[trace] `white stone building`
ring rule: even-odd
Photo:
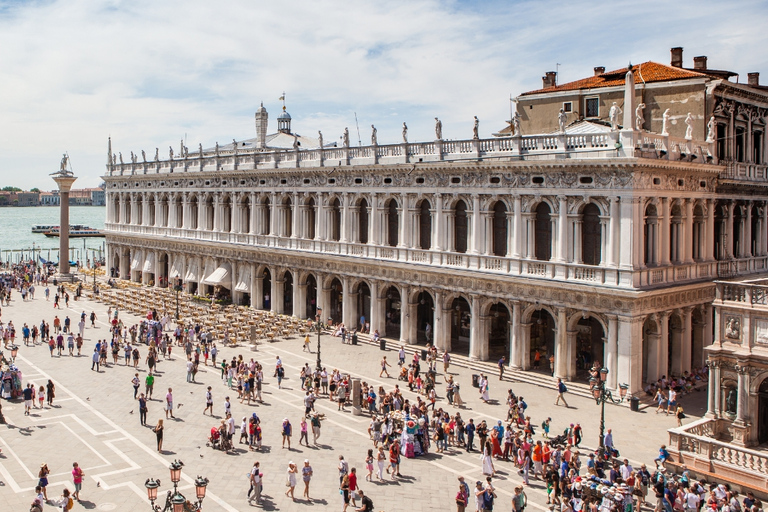
[[[657,93],[665,86],[703,91],[693,128],[687,134],[682,119],[662,136],[634,123],[638,98],[647,104],[646,118],[661,120],[666,104],[644,99],[646,83],[636,87],[642,67],[615,71],[622,83],[590,84],[590,97],[618,98],[623,114],[611,129],[574,131],[570,125],[560,134],[557,115],[548,114],[538,134],[452,141],[442,140],[357,147],[330,147],[313,138],[294,137],[286,111],[280,115],[277,135],[267,135],[267,115],[262,106],[256,113],[256,138],[191,153],[186,150],[149,162],[117,163],[110,146],[106,177],[108,263],[122,278],[165,285],[179,279],[190,293],[228,295],[234,302],[302,317],[314,317],[318,305],[324,317],[358,328],[363,320],[390,338],[422,344],[428,323],[437,347],[485,361],[505,356],[515,368],[530,369],[538,350],[543,362],[554,353],[556,376],[578,380],[595,360],[609,368],[609,386],[627,383],[631,394],[664,375],[679,374],[705,363],[704,347],[713,344],[713,281],[721,275],[746,274],[764,269],[768,260],[768,207],[764,186],[768,175],[763,160],[753,161],[764,130],[768,94],[759,86],[734,85],[721,76],[698,73],[686,84],[675,67],[655,64]],[[750,150],[735,154],[716,134],[748,129]],[[519,97],[518,111],[530,102],[562,104],[562,90],[544,90]],[[724,128],[706,126],[712,113]]]

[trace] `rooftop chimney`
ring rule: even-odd
[[[750,72],[752,73],[748,73],[748,85],[753,86],[759,86],[759,72]]]
[[[671,66],[681,68],[683,67],[683,47],[675,47],[671,49]]]
[[[702,70],[702,71],[707,69],[707,57],[705,56],[696,56],[698,57],[694,57],[694,69],[697,70]]]
[[[546,72],[544,77],[542,77],[543,84],[543,88],[545,88],[552,87],[556,85],[556,72],[552,71],[547,71],[549,72]]]
[[[597,76],[602,74],[605,73],[605,69],[607,69],[603,66],[596,66],[598,67],[594,67],[594,75]]]

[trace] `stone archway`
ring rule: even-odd
[[[543,370],[550,374],[548,360],[550,356],[555,354],[556,330],[556,320],[547,308],[539,308],[532,312],[530,318],[529,354],[528,355],[532,370]],[[539,363],[536,362],[536,354],[537,350],[539,354]]]
[[[330,300],[328,306],[328,311],[323,314],[332,319],[335,325],[343,323],[343,286],[340,280],[334,277],[331,281],[330,286]],[[350,326],[345,326],[349,329],[353,327]]]
[[[416,297],[417,325],[417,337],[416,341],[419,343],[430,343],[434,340],[435,314],[435,304],[432,295],[426,291],[420,291]]]
[[[463,297],[457,297],[452,300],[450,310],[451,348],[453,353],[468,356],[470,352],[471,326],[471,307],[469,301]]]
[[[511,313],[506,304],[500,302],[492,304],[489,310],[488,337],[489,353],[490,361],[496,361],[500,360],[502,356],[509,357],[510,351],[510,331]]]
[[[271,309],[272,291],[272,279],[271,272],[268,267],[264,267],[263,274],[262,287],[263,301],[263,305],[262,309],[269,311]]]
[[[294,286],[292,273],[289,271],[285,271],[283,278],[283,314],[290,315],[294,315],[293,294],[293,286]]]
[[[594,315],[580,318],[575,327],[576,332],[574,352],[576,359],[576,371],[578,376],[588,380],[589,373],[587,372],[593,367],[605,367],[605,348],[606,334],[602,324]]]
[[[306,317],[314,319],[317,314],[317,281],[313,274],[309,274],[306,279],[306,298],[305,309]]]
[[[356,288],[357,326],[350,326],[350,328],[355,328],[363,332],[367,332],[371,329],[366,329],[366,323],[370,328],[371,314],[371,290],[367,283],[363,281],[358,284]]]
[[[390,338],[401,339],[401,326],[402,304],[401,295],[399,289],[395,286],[391,286],[385,290],[384,295],[386,299],[385,305],[386,317],[386,336]]]

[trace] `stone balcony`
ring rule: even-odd
[[[704,418],[687,425],[669,430],[668,450],[672,458],[667,463],[678,468],[684,465],[697,476],[715,482],[727,482],[744,490],[751,489],[763,496],[768,496],[768,452],[757,449],[750,449],[715,439],[724,429],[723,420]]]
[[[768,165],[764,165],[751,163],[735,162],[728,162],[725,166],[725,171],[721,176],[723,179],[737,182],[748,182],[752,184],[761,183],[768,186]]]
[[[642,132],[628,130],[597,134],[554,134],[485,139],[448,140],[353,147],[337,147],[305,150],[299,149],[262,151],[247,149],[197,152],[166,160],[108,164],[107,174],[111,176],[199,171],[258,170],[347,166],[390,165],[447,161],[488,160],[498,159],[515,160],[595,159],[640,157],[667,160],[715,164],[713,144]]]
[[[636,269],[631,269],[519,258],[376,245],[261,235],[189,229],[106,223],[105,230],[108,235],[129,235],[154,238],[189,240],[240,245],[244,247],[275,248],[293,251],[351,257],[395,263],[403,263],[448,269],[477,271],[501,275],[585,283],[584,284],[632,289],[655,288],[678,284],[686,284],[715,279],[719,262],[711,261]],[[749,266],[766,267],[768,258],[753,258]]]

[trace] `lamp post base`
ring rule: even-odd
[[[52,277],[59,283],[72,283],[80,281],[76,274],[70,273],[66,273],[62,274],[58,273]]]

